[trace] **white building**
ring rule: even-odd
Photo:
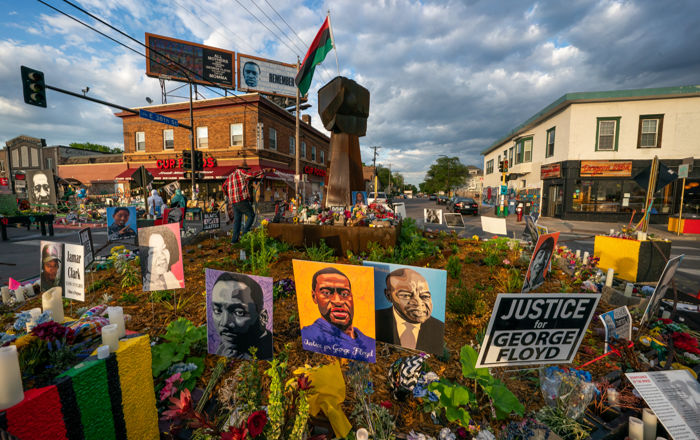
[[[643,210],[646,191],[632,178],[648,167],[655,155],[672,171],[676,171],[683,158],[700,157],[700,85],[649,89],[574,93],[566,94],[533,116],[482,152],[484,159],[484,202],[495,203],[502,177],[498,169],[500,160],[508,160],[508,198],[511,203],[521,199],[529,200],[542,216],[555,216],[569,219],[609,221],[628,221],[633,210],[639,213]],[[680,179],[668,185],[655,194],[652,222],[665,222],[669,215],[678,213],[682,186]],[[700,161],[696,161],[685,187],[684,214],[700,213]]]

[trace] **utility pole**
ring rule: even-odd
[[[374,197],[376,200],[377,196],[377,190],[378,192],[377,185],[377,179],[378,181],[377,175],[376,162],[377,154],[377,150],[381,148],[382,147],[377,146],[373,146],[369,148],[371,148],[374,150],[373,157],[374,180]]]

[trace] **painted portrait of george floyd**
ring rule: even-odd
[[[252,359],[250,349],[255,346],[257,359],[270,361],[273,357],[273,282],[272,278],[207,269],[205,269],[207,320],[208,353],[236,359]]]
[[[375,363],[376,355],[375,330],[374,285],[374,270],[370,267],[297,260],[293,260],[294,279],[296,284],[297,298],[303,348],[307,350],[338,357]]]
[[[63,275],[64,269],[64,248],[63,243],[44,241],[40,241],[40,281],[41,291],[44,292],[54,287],[64,287],[64,279]]]
[[[143,286],[143,291],[152,291],[184,288],[184,277],[179,225],[176,223],[142,228],[138,229],[138,240]]]
[[[374,267],[374,284],[376,315],[376,340],[432,354],[443,354],[447,275],[446,270],[441,270],[370,261],[363,261],[364,266]]]
[[[521,293],[526,293],[539,286],[544,283],[545,278],[550,266],[550,262],[552,258],[559,236],[559,231],[551,234],[547,234],[539,236],[537,243],[533,252]],[[515,292],[506,292],[510,294]]]
[[[107,207],[107,217],[108,241],[112,242],[117,241],[126,241],[136,243],[137,235],[137,217],[136,208],[132,206],[128,207]]]
[[[56,189],[54,181],[53,172],[49,169],[44,170],[27,171],[27,194],[29,202],[32,206],[41,206],[56,205]]]

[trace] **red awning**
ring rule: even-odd
[[[185,180],[184,171],[176,169],[147,168],[147,171],[151,173],[156,181],[171,180]],[[236,166],[218,166],[214,167],[206,168],[202,171],[198,172],[203,174],[203,176],[200,180],[211,180],[224,179],[236,169]],[[132,175],[138,168],[132,168],[124,171],[115,177],[115,180],[120,181],[130,181]]]

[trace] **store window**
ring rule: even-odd
[[[622,182],[618,181],[601,180],[601,181],[596,182],[596,197],[595,201],[596,205],[596,212],[618,212],[620,207],[621,198]]]
[[[294,155],[296,154],[295,147],[295,137],[291,136],[289,138],[289,153],[290,155]]]
[[[166,150],[170,150],[174,149],[174,133],[172,129],[165,129],[167,130],[163,130],[163,148]]]
[[[269,128],[269,148],[275,150],[277,149],[277,138],[276,129],[272,128]]]
[[[578,212],[595,212],[594,185],[594,181],[590,180],[583,180],[585,181],[578,180],[574,186],[572,194],[572,210]]]
[[[306,158],[306,143],[302,141],[301,145],[301,149],[300,154],[302,158]]]
[[[623,181],[621,207],[621,212],[642,212],[644,209],[646,192],[644,188],[640,187],[635,181]]]
[[[661,148],[661,137],[663,122],[663,115],[642,115],[640,117],[638,135],[638,148]]]
[[[700,215],[700,179],[686,179],[684,188],[683,207],[683,215],[685,216],[689,214]]]
[[[596,151],[617,151],[618,145],[619,129],[620,117],[602,117],[597,119],[596,146]]]
[[[655,213],[666,214],[670,214],[673,204],[673,189],[674,185],[670,184],[659,190],[655,195],[652,210],[652,214]]]
[[[610,213],[627,212],[635,208],[638,212],[643,209],[644,199],[644,192],[635,182],[616,180],[578,180],[574,186],[574,190],[572,194],[572,210],[578,212],[587,212]]]
[[[546,152],[545,156],[547,157],[551,157],[554,155],[555,133],[555,127],[550,128],[552,129],[547,130],[546,141]]]
[[[208,148],[208,127],[204,126],[206,127],[197,127],[197,147],[200,148]]]
[[[494,169],[494,160],[492,159],[486,162],[486,174],[489,174],[493,173]]]
[[[145,151],[145,132],[136,132],[135,135],[135,151]]]
[[[231,147],[243,147],[243,123],[238,123],[236,124],[230,124],[230,129]]]

